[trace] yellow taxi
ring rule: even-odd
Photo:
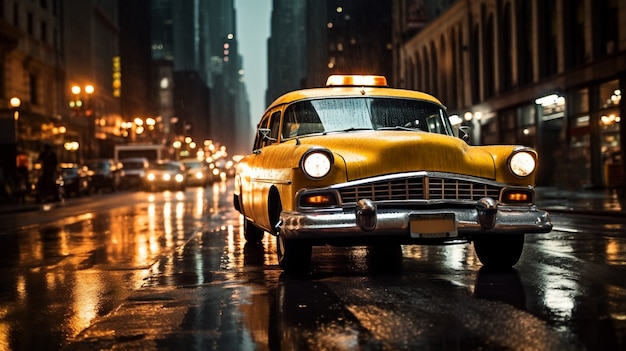
[[[239,162],[235,179],[234,206],[244,217],[244,235],[247,241],[259,242],[266,232],[276,237],[278,262],[285,272],[302,272],[307,270],[312,257],[312,245],[371,245],[395,247],[410,244],[473,244],[477,256],[484,266],[511,267],[517,263],[522,253],[525,233],[546,233],[553,229],[549,214],[535,206],[534,186],[538,155],[532,148],[513,145],[472,146],[467,143],[466,132],[452,126],[444,105],[433,96],[420,92],[388,87],[384,76],[337,76],[329,76],[326,87],[297,90],[279,97],[268,107],[259,123],[252,153]]]

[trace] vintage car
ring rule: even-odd
[[[260,121],[252,153],[244,157],[238,164],[233,197],[234,206],[244,217],[244,236],[247,241],[260,241],[266,231],[276,237],[278,262],[285,272],[300,272],[308,270],[314,245],[370,245],[396,247],[407,244],[442,244],[473,243],[476,254],[484,266],[511,267],[521,258],[525,233],[546,233],[553,229],[549,214],[535,206],[534,184],[538,155],[532,148],[513,145],[473,146],[468,144],[465,129],[453,127],[444,105],[435,97],[421,92],[390,88],[384,76],[330,76],[326,87],[299,90],[287,93],[270,104]]]

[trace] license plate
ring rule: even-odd
[[[443,214],[416,214],[410,215],[410,232],[412,238],[435,238],[456,237],[458,234],[456,225],[455,216],[453,213],[445,213]]]

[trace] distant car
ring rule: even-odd
[[[485,266],[503,268],[515,265],[521,256],[525,233],[544,233],[552,231],[552,224],[548,213],[535,207],[534,185],[538,155],[534,149],[517,145],[471,146],[464,139],[468,134],[461,127],[455,130],[443,104],[433,96],[417,91],[389,88],[383,76],[330,76],[326,87],[299,90],[285,94],[270,104],[259,123],[252,153],[244,157],[238,165],[233,198],[235,207],[244,217],[244,236],[247,241],[259,242],[266,231],[276,237],[278,264],[286,271],[303,271],[310,263],[313,245],[372,245],[389,247],[393,253],[403,244],[429,244],[433,245],[473,243],[477,257]]]
[[[95,191],[100,192],[105,189],[114,192],[118,191],[121,185],[123,173],[122,172],[123,165],[114,161],[115,160],[103,158],[101,159],[96,159],[88,160],[85,164],[91,177],[93,188]]]
[[[212,162],[208,164],[209,168],[209,178],[212,183],[223,181],[221,180],[225,178],[225,174],[224,172],[220,166],[222,162]]]
[[[209,169],[207,163],[202,160],[192,159],[184,159],[180,161],[184,166],[186,170],[186,177],[188,186],[200,186],[205,187],[209,182]]]
[[[76,196],[82,196],[89,195],[92,189],[92,180],[87,167],[76,163],[60,163],[60,184],[65,197]]]
[[[186,188],[187,177],[185,167],[181,162],[173,161],[158,161],[151,163],[146,173],[144,180],[144,187],[148,190],[152,191],[161,190],[185,190]]]
[[[135,158],[120,159],[121,164],[122,162],[123,168],[122,187],[125,189],[139,189],[143,185],[145,176],[149,167],[149,162],[147,158],[139,157]]]

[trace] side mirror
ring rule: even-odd
[[[276,141],[276,139],[271,137],[271,129],[267,128],[258,128],[260,129],[258,131],[260,135],[262,140],[265,141],[269,140],[270,141]]]
[[[460,126],[459,129],[459,138],[460,138],[467,143],[469,143],[470,139],[470,134],[471,128],[468,126]]]

